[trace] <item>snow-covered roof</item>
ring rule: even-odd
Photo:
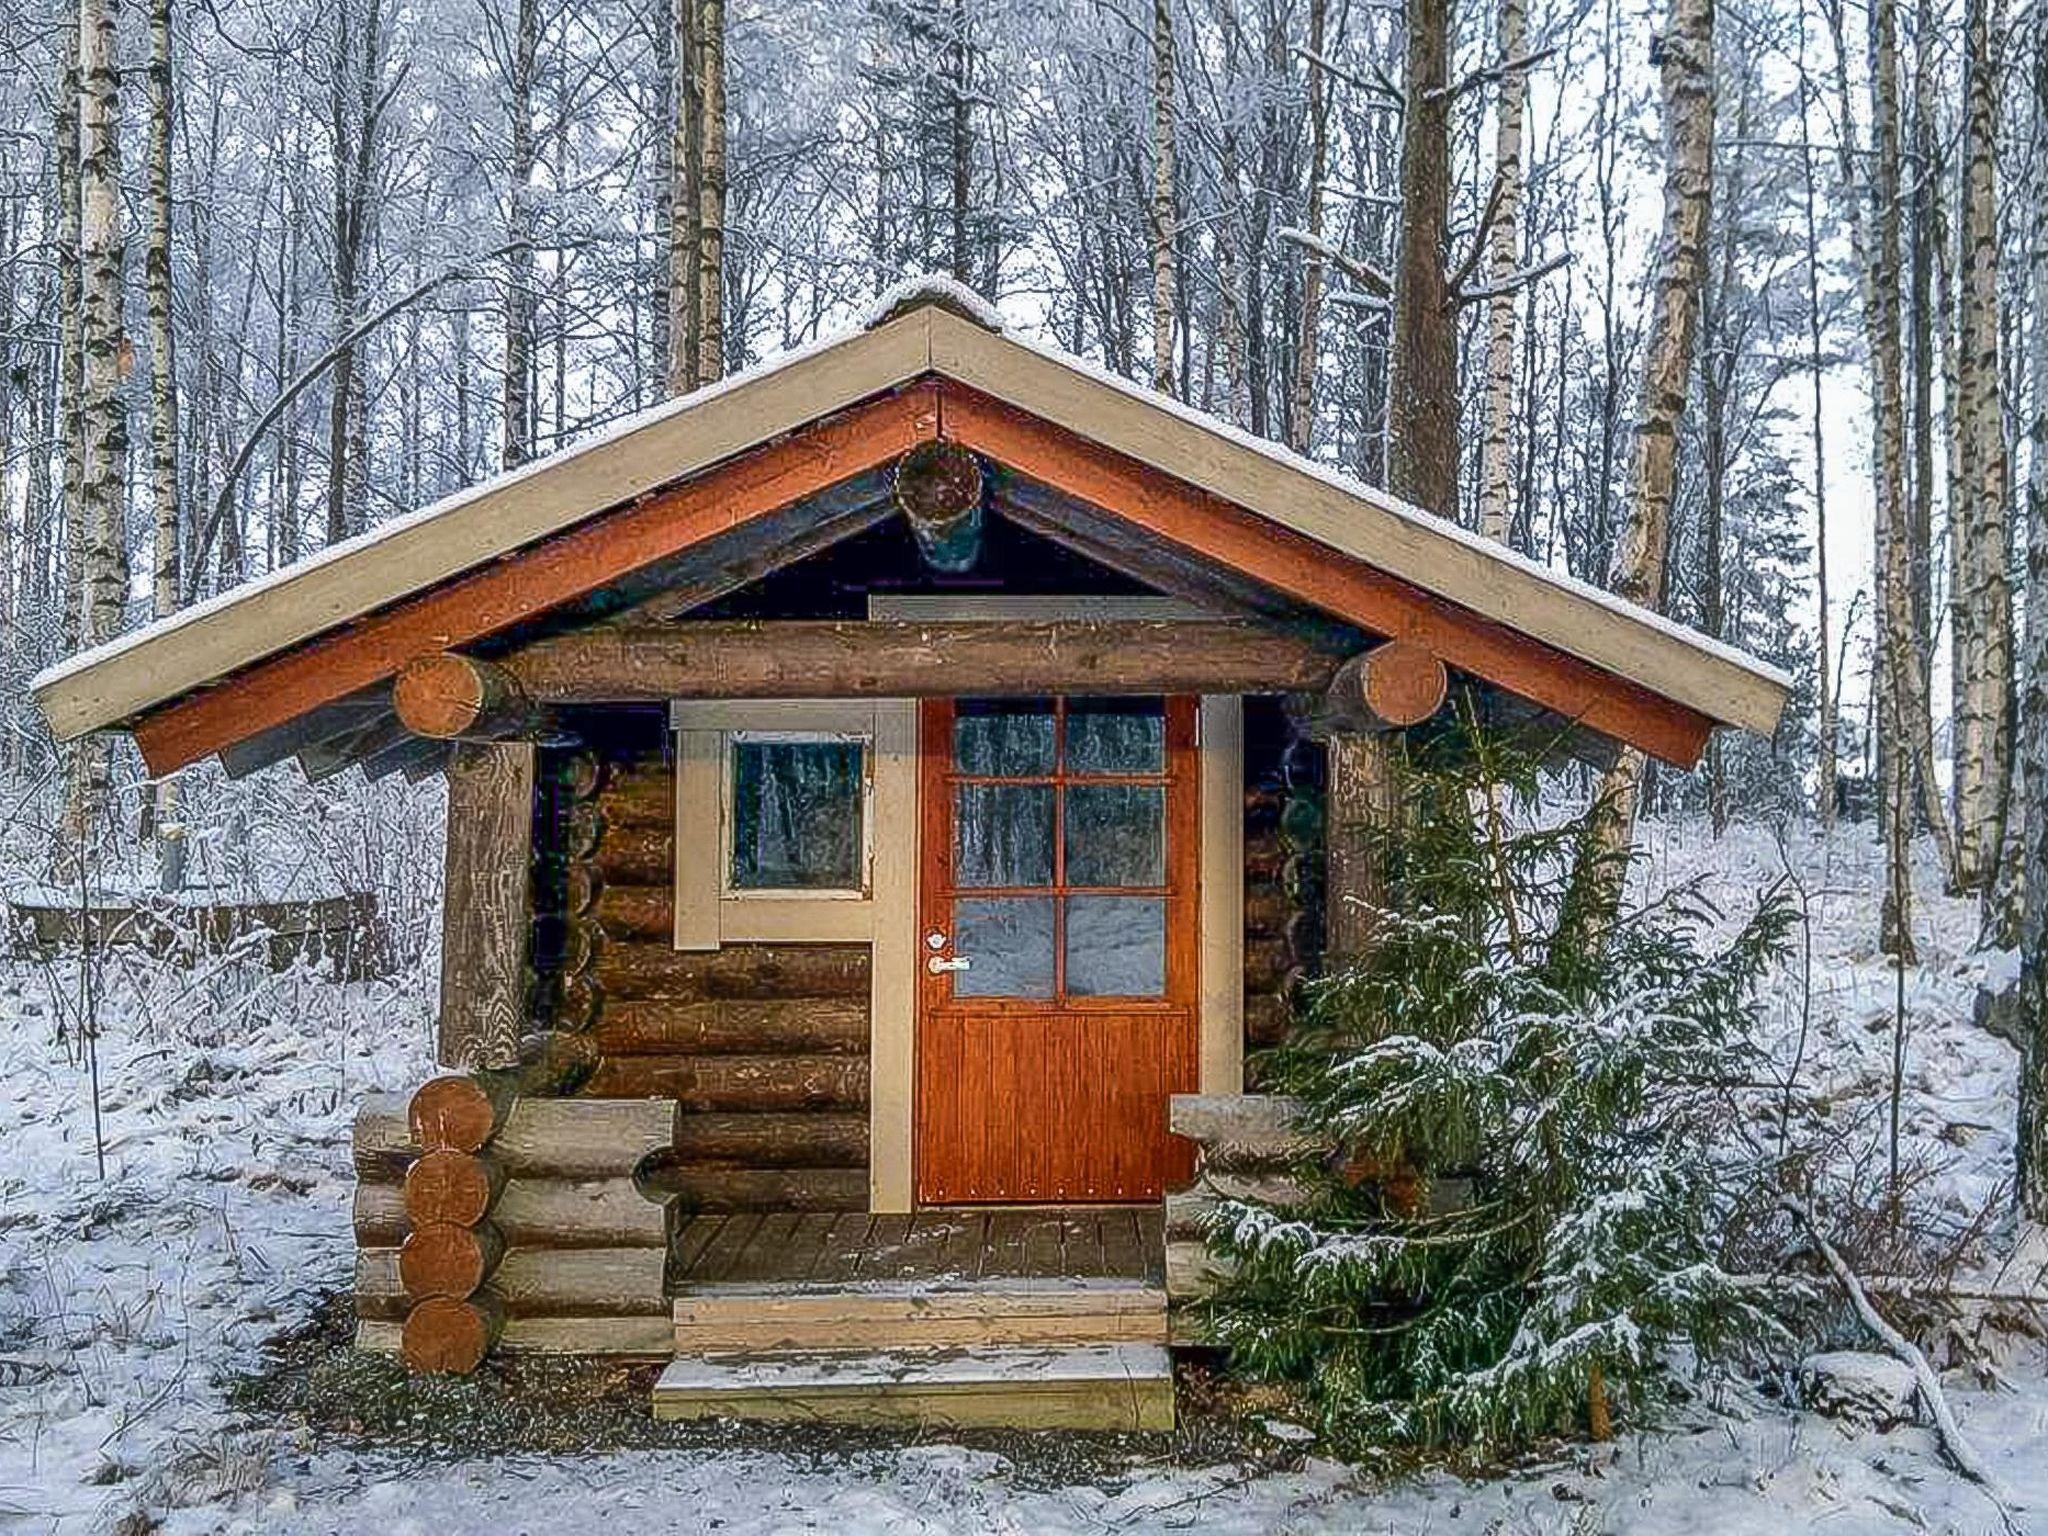
[[[60,739],[134,722],[224,678],[804,427],[924,378],[951,382],[1265,519],[1279,537],[1294,534],[1482,619],[1514,631],[1716,722],[1769,733],[1789,691],[1788,677],[1728,646],[1524,557],[1286,449],[1017,333],[980,295],[942,278],[903,283],[879,300],[866,324],[631,417],[573,447],[487,481],[51,668],[32,680],[34,694]]]

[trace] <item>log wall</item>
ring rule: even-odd
[[[1284,1039],[1304,982],[1317,973],[1322,957],[1324,926],[1323,784],[1325,755],[1319,744],[1305,737],[1277,698],[1250,698],[1245,705],[1244,956],[1244,1008],[1247,1088],[1258,1087],[1257,1052]]]
[[[675,772],[663,749],[642,745],[604,759],[597,780],[562,815],[561,934],[550,952],[554,973],[547,987],[559,1023],[573,1018],[596,1046],[600,1064],[580,1093],[589,1098],[666,1098],[682,1110],[673,1150],[647,1177],[686,1211],[865,1210],[868,1198],[870,957],[866,944],[729,944],[711,952],[674,949]]]

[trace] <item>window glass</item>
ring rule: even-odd
[[[1165,993],[1165,900],[1159,897],[1074,896],[1067,900],[1065,962],[1067,992],[1074,996],[1154,997]]]
[[[1070,699],[1066,725],[1066,769],[1072,774],[1161,773],[1165,762],[1164,700],[1138,699]]]
[[[968,968],[953,975],[955,997],[1050,998],[1054,993],[1054,897],[961,898],[955,903],[954,952],[969,961]]]
[[[966,784],[955,787],[955,883],[962,887],[1049,886],[1053,880],[1054,788],[1050,785]]]
[[[863,748],[859,742],[836,740],[753,740],[737,737],[731,744],[732,842],[729,885],[734,890],[860,890],[863,886]]]
[[[1044,699],[961,700],[956,710],[954,733],[955,766],[961,773],[979,776],[1019,776],[1050,773],[1054,768],[1055,734],[1053,703]]]
[[[1065,843],[1066,883],[1073,886],[1157,886],[1165,883],[1164,818],[1164,789],[1160,785],[1108,784],[1071,784],[1066,790]]]

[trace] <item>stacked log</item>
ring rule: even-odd
[[[463,1374],[473,1371],[493,1348],[522,1352],[661,1356],[672,1344],[665,1280],[669,1226],[665,1198],[641,1192],[636,1172],[674,1141],[675,1105],[520,1096],[495,1074],[437,1077],[404,1102],[385,1096],[366,1104],[357,1125],[358,1166],[364,1177],[357,1204],[359,1346],[396,1351],[417,1371]],[[403,1151],[402,1183],[390,1184]]]
[[[1281,1096],[1249,1095],[1173,1095],[1168,1122],[1173,1132],[1197,1146],[1195,1180],[1186,1189],[1169,1193],[1165,1198],[1166,1282],[1175,1343],[1203,1343],[1194,1304],[1205,1297],[1224,1269],[1207,1246],[1208,1224],[1220,1200],[1251,1200],[1284,1207],[1302,1199],[1303,1191],[1293,1172],[1303,1158],[1322,1151],[1320,1144],[1296,1128],[1297,1103]]]
[[[356,1280],[357,1342],[363,1348],[396,1349],[398,1330],[409,1309],[399,1275],[399,1250],[411,1230],[404,1203],[403,1182],[420,1149],[411,1139],[404,1095],[378,1094],[368,1097],[359,1108],[352,1134],[353,1159],[358,1181],[354,1205],[354,1225],[357,1248]]]

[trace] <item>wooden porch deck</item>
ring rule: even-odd
[[[1155,1206],[928,1210],[906,1215],[783,1212],[693,1216],[684,1220],[670,1242],[670,1290],[683,1295],[711,1287],[775,1285],[822,1290],[883,1284],[973,1285],[1022,1280],[1111,1280],[1158,1287],[1164,1283],[1163,1210]]]

